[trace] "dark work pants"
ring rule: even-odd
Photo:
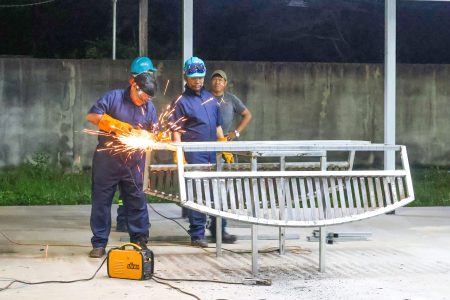
[[[119,185],[123,197],[123,201],[128,221],[128,229],[130,237],[130,241],[136,242],[142,239],[147,240],[149,235],[149,221],[146,197],[142,190],[143,182],[142,173],[143,167],[138,167],[138,164],[125,165],[122,158],[118,155],[113,156],[107,151],[94,152],[92,175],[92,205],[90,223],[93,235],[91,242],[93,247],[106,247],[111,229],[111,207],[113,198],[117,188]]]

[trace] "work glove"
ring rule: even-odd
[[[157,142],[165,143],[169,143],[173,141],[172,140],[170,134],[171,133],[165,132],[160,132],[156,134],[156,138],[155,138]]]
[[[222,152],[222,157],[226,163],[234,163],[234,157],[232,153],[230,152]],[[217,138],[217,141],[222,142],[228,142],[227,137],[223,137],[225,138]]]
[[[108,133],[114,133],[117,135],[129,135],[133,127],[129,124],[113,118],[107,114],[103,114],[103,115],[98,124],[99,129]]]
[[[175,164],[178,164],[177,156],[177,152],[173,152],[173,160]],[[184,153],[183,154],[183,164],[185,165],[189,163],[185,160]]]

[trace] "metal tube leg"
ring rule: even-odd
[[[324,228],[323,226],[319,228],[320,234],[319,253],[319,270],[320,272],[324,272],[325,270],[325,249],[326,235],[325,226]]]
[[[222,255],[222,218],[220,217],[216,217],[216,257],[221,257]]]
[[[285,227],[279,227],[279,253],[280,255],[284,255],[285,253]]]
[[[255,277],[257,275],[258,271],[258,264],[257,266],[258,254],[257,242],[258,236],[257,225],[252,224],[254,225],[251,226],[252,246],[252,273]]]

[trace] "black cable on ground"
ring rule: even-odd
[[[159,278],[155,276],[153,276],[152,279],[156,282],[160,284],[162,284],[170,287],[182,293],[190,296],[196,299],[201,300],[201,298],[200,298],[194,294],[187,292],[183,290],[168,283],[160,281],[154,278]]]
[[[9,288],[15,283],[20,283],[28,285],[48,284],[49,283],[72,283],[76,282],[89,281],[93,279],[101,268],[107,259],[108,258],[105,258],[92,276],[88,278],[72,280],[64,281],[59,281],[55,280],[36,282],[30,282],[21,280],[13,279],[8,285],[3,288],[0,288],[0,292],[1,292]]]
[[[168,217],[164,215],[159,212],[150,204],[147,205],[156,213],[160,216],[168,220],[170,220],[174,222],[182,228],[189,236],[189,237],[191,236],[187,229],[181,224],[176,220],[173,218]]]

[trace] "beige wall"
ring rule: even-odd
[[[369,64],[289,63],[249,62],[216,62],[207,62],[208,71],[219,67],[228,73],[230,90],[243,100],[254,114],[253,122],[243,134],[241,139],[256,140],[357,139],[383,143],[383,65]],[[80,132],[84,128],[92,128],[84,119],[86,112],[97,98],[110,89],[126,87],[130,61],[90,60],[50,60],[19,58],[0,58],[0,166],[19,164],[34,153],[43,151],[49,153],[53,159],[68,167],[79,158],[83,166],[89,166],[96,141],[96,137]],[[399,65],[397,87],[397,144],[407,144],[410,160],[414,164],[450,166],[450,65]],[[154,101],[159,111],[181,92],[181,63],[172,61],[157,61],[160,91]]]

